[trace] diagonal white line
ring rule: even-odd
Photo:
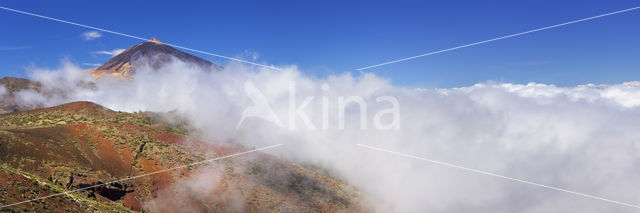
[[[260,151],[277,147],[284,144],[277,144],[275,145],[269,146],[238,153],[233,154],[211,159],[206,160],[186,165],[175,167],[168,169],[158,171],[144,174],[130,177],[123,179],[118,180],[96,185],[94,185],[77,189],[60,193],[50,195],[41,197],[34,199],[18,202],[6,205],[0,207],[0,209],[12,206],[44,199],[54,197],[71,193],[84,190],[107,185],[114,183],[127,181],[147,176],[178,169],[191,166],[208,163],[228,158]]]
[[[55,18],[23,11],[9,8],[0,6],[0,9],[32,16],[50,20],[54,21],[68,24],[99,31],[131,38],[132,38],[144,41],[150,40],[149,39],[124,33],[114,31],[82,24],[65,20]],[[199,53],[221,58],[222,58],[239,62],[253,65],[267,68],[277,70],[282,70],[276,67],[247,61],[217,54],[199,50],[177,45],[162,42],[165,44],[172,47]]]
[[[358,146],[374,150],[393,154],[409,158],[425,161],[436,164],[449,167],[468,171],[495,177],[509,180],[527,184],[545,188],[559,191],[590,198],[612,203],[640,209],[640,206],[623,202],[621,202],[609,199],[577,192],[565,189],[560,188],[537,183],[525,180],[509,177],[497,174],[476,169],[469,168],[452,164],[430,159],[425,158],[403,153],[393,151],[385,149],[367,145],[361,144],[357,144]]]
[[[527,31],[500,37],[482,41],[450,48],[418,55],[401,59],[391,61],[370,66],[360,68],[356,69],[360,71],[377,67],[391,64],[409,60],[427,56],[459,49],[473,46],[491,42],[504,39],[518,36],[531,33],[545,30],[567,25],[585,21],[599,18],[612,15],[630,11],[640,9],[640,7],[634,7],[632,8],[626,9],[604,14],[590,17],[577,20],[549,26]]]

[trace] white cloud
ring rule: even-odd
[[[96,31],[88,31],[83,33],[82,32],[81,36],[84,40],[88,40],[87,41],[96,39],[102,37],[102,34],[100,32]]]
[[[94,68],[96,68],[100,66],[101,66],[101,64],[91,63],[82,63],[82,65],[87,66]]]
[[[0,85],[0,98],[4,96],[8,92],[4,85]]]
[[[118,49],[114,49],[110,51],[96,51],[92,53],[97,54],[101,54],[106,55],[115,56],[123,52],[124,50],[125,52],[125,49],[117,48]]]
[[[35,98],[33,94],[25,95],[31,100],[51,105],[77,100],[89,100],[116,110],[135,112],[139,110],[162,111],[176,110],[202,129],[202,136],[213,141],[234,141],[248,146],[261,147],[281,143],[286,144],[273,152],[300,163],[311,163],[325,168],[332,174],[361,189],[369,205],[383,212],[632,212],[636,209],[570,194],[453,169],[361,148],[354,144],[361,143],[561,188],[630,203],[640,203],[640,171],[637,166],[640,161],[640,85],[634,82],[611,85],[584,85],[572,87],[560,87],[544,84],[503,84],[485,83],[461,88],[413,89],[394,86],[386,80],[371,74],[355,77],[348,73],[320,79],[306,75],[295,67],[287,67],[283,71],[257,70],[237,64],[228,64],[222,72],[204,72],[177,61],[156,71],[140,66],[133,81],[93,80],[79,68],[69,63],[56,70],[31,70],[31,78],[43,81],[43,89],[67,91],[65,96]],[[309,96],[328,98],[332,115],[336,114],[337,96],[359,96],[364,98],[372,113],[389,106],[376,105],[375,98],[382,95],[395,96],[400,102],[400,130],[379,131],[374,129],[360,130],[357,120],[359,113],[357,109],[347,111],[347,129],[337,130],[334,122],[329,130],[284,129],[258,119],[248,120],[236,131],[236,125],[244,108],[252,104],[243,91],[248,79],[264,94],[275,113],[283,121],[288,121],[289,94],[288,82],[296,81],[298,102]],[[305,111],[316,125],[322,120],[320,98],[316,98]],[[96,91],[82,86],[83,81],[95,81]],[[331,86],[328,91],[321,89],[323,84]]]

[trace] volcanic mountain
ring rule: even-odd
[[[176,59],[191,65],[194,65],[204,70],[221,70],[222,67],[211,62],[193,55],[180,51],[175,48],[161,42],[155,38],[151,38],[150,40],[130,47],[121,53],[111,59],[99,67],[88,71],[90,73],[95,77],[109,76],[123,78],[131,78],[135,73],[135,67],[148,66],[154,69],[158,69],[164,65],[171,62]]]
[[[209,61],[181,51],[161,42],[155,38],[149,40],[132,46],[116,56],[112,58],[98,68],[85,71],[97,78],[108,76],[118,78],[124,78],[128,79],[132,78],[135,73],[136,67],[140,67],[147,66],[156,70],[167,64],[177,60],[181,61],[191,66],[195,66],[205,71],[217,70],[221,70],[222,67]],[[16,98],[16,94],[24,90],[32,90],[39,93],[56,92],[60,91],[42,91],[40,83],[26,79],[11,77],[5,77],[0,80],[0,114],[15,112],[41,107],[32,104],[22,103]]]

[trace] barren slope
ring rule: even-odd
[[[142,174],[159,171],[169,168],[248,150],[240,146],[206,142],[187,135],[181,126],[170,126],[159,121],[157,114],[116,112],[89,102],[75,102],[55,107],[0,115],[0,205],[8,204]],[[358,201],[358,192],[352,187],[338,180],[263,153],[252,153],[214,162],[209,166],[193,166],[81,191],[43,200],[12,206],[2,211],[110,211],[149,210],[207,212],[260,212],[315,211],[330,212],[341,211],[356,212],[363,211]]]

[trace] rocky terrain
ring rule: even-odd
[[[163,122],[159,113],[131,113],[117,112],[89,102],[74,102],[54,107],[0,115],[0,205],[5,205],[143,174],[156,172],[175,167],[244,151],[250,149],[237,145],[208,142],[189,136],[182,125],[170,125]],[[365,211],[359,204],[359,195],[356,189],[338,180],[264,153],[255,153],[219,160],[207,165],[192,166],[110,184],[0,209],[8,212],[37,211],[103,212],[107,211],[124,212],[130,211],[195,212],[332,212],[340,211],[353,212]]]

